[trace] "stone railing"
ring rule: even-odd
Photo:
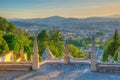
[[[96,68],[97,66],[97,71],[104,72],[119,72],[120,74],[120,46],[118,49],[118,61],[116,62],[109,62],[101,63],[97,63]]]
[[[97,71],[102,72],[120,72],[120,63],[115,64],[117,63],[98,63],[97,66]]]
[[[40,61],[40,66],[44,65],[45,64],[60,64],[58,63],[63,64],[64,64],[64,59],[62,57],[61,59],[57,59],[45,60],[41,62]],[[80,58],[75,59],[77,58],[70,58],[70,63],[73,64],[71,63],[80,64],[89,64],[90,65],[91,64],[90,60],[84,60]]]
[[[32,63],[30,62],[0,62],[0,70],[8,71],[9,70],[32,70]]]
[[[76,59],[78,60],[74,59],[75,60],[71,59],[70,58],[70,63],[66,64],[64,64],[64,59],[50,59],[52,60],[47,60],[40,62],[40,70],[44,71],[48,71],[61,70],[65,70],[69,71],[76,70],[81,70],[83,71],[88,70],[86,71],[90,70],[90,62],[87,60],[80,60]]]
[[[91,62],[91,61],[86,59],[80,58],[71,58],[70,61],[72,63],[76,63],[85,64],[89,64],[90,66]]]
[[[64,63],[64,59],[52,59],[50,60],[45,60],[41,62],[40,61],[40,66],[45,65],[43,64],[48,64],[52,63],[56,64],[57,63]]]

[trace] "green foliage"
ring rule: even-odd
[[[82,43],[82,41],[77,39],[74,39],[70,38],[69,41],[69,43],[74,45],[78,47],[83,46]]]
[[[30,61],[31,56],[33,53],[33,48],[29,46],[24,46],[24,50],[27,54],[28,61],[29,59]]]
[[[0,53],[3,53],[9,50],[13,50],[14,52],[14,54],[18,54],[20,50],[20,48],[24,48],[24,49],[28,56],[28,61],[30,58],[31,54],[33,54],[33,39],[30,34],[30,33],[22,29],[18,28],[13,24],[15,23],[9,22],[4,18],[0,17]]]
[[[47,32],[46,30],[42,30],[41,33],[39,33],[37,37],[39,39],[37,40],[43,41],[47,40],[48,37]]]
[[[63,38],[60,32],[56,30],[53,29],[51,30],[47,33],[47,32],[48,31],[44,30],[39,33],[37,39],[38,37],[38,40],[39,52],[42,57],[42,53],[45,51],[46,47],[49,47],[51,51],[56,58],[61,58],[63,55],[65,50],[64,49]],[[75,46],[71,44],[69,46],[69,51],[72,53],[73,57],[78,58],[84,57],[84,53],[78,48]]]
[[[75,46],[71,44],[69,46],[69,52],[71,52],[73,57],[78,58],[83,58],[84,57],[84,53],[78,48]]]
[[[5,40],[1,37],[0,38],[0,53],[4,53],[10,50],[9,49],[9,48]]]
[[[16,54],[18,53],[20,48],[20,44],[18,36],[14,34],[5,34],[3,37],[7,43],[9,47],[9,49],[14,51],[15,55]]]
[[[6,19],[1,17],[0,18],[0,30],[5,31],[6,31],[7,27],[8,27],[8,23]]]
[[[108,62],[108,54],[107,50],[104,50],[104,54],[102,55],[103,57],[102,61],[104,62]]]
[[[45,51],[46,47],[49,47],[54,56],[58,58],[62,57],[64,51],[63,50],[64,48],[63,43],[61,43],[63,40],[63,38],[60,32],[56,30],[52,29],[54,30],[50,30],[47,34],[47,31],[46,30],[42,30],[38,35],[37,37],[38,41],[39,53],[41,57],[44,51]]]
[[[106,45],[104,49],[103,57],[103,61],[108,61],[108,57],[109,55],[114,56],[115,54],[115,53],[120,46],[120,37],[116,28],[114,35],[113,34],[113,39],[109,40]],[[116,60],[115,58],[114,60]],[[117,58],[117,55],[116,56]]]
[[[8,25],[7,32],[11,32],[11,33],[15,32],[16,28],[14,24],[15,23],[9,22]]]
[[[118,51],[116,51],[113,58],[115,60],[113,61],[118,61]]]
[[[60,32],[60,31],[53,29],[51,29],[48,34],[49,34],[49,39],[52,43],[53,41],[56,42],[63,41],[63,38]]]

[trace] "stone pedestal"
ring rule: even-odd
[[[70,57],[67,55],[65,55],[64,58],[64,64],[69,64],[70,62]]]
[[[118,49],[118,62],[120,62],[120,46]]]
[[[96,54],[92,54],[91,57],[91,71],[97,71],[97,59]]]
[[[32,70],[39,70],[40,66],[39,68],[39,55],[38,54],[34,54],[32,57]]]

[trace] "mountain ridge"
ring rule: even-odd
[[[14,25],[24,28],[34,28],[36,26],[37,28],[44,27],[82,27],[86,26],[86,27],[90,26],[89,27],[94,25],[97,26],[101,26],[99,25],[103,26],[107,25],[109,26],[115,24],[119,24],[120,22],[120,18],[116,18],[102,17],[96,17],[82,18],[69,18],[58,16],[50,16],[52,17],[42,18],[27,19],[11,19],[10,21],[10,19],[7,21],[13,22],[16,24]],[[102,25],[103,24],[105,25]],[[108,25],[109,24],[111,25]]]

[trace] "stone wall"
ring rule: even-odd
[[[90,65],[88,64],[74,63],[67,64],[61,63],[46,63],[48,64],[43,64],[40,69],[42,71],[56,71],[57,70],[64,71],[62,70],[67,71],[74,71],[79,70],[83,71],[86,70],[90,70]]]
[[[120,74],[120,64],[118,63],[119,64],[110,63],[112,64],[108,63],[99,63],[97,66],[97,71],[100,72],[119,72]]]
[[[0,62],[0,70],[8,71],[8,70],[12,71],[10,70],[24,70],[24,71],[28,70],[32,70],[32,63],[30,62]]]

